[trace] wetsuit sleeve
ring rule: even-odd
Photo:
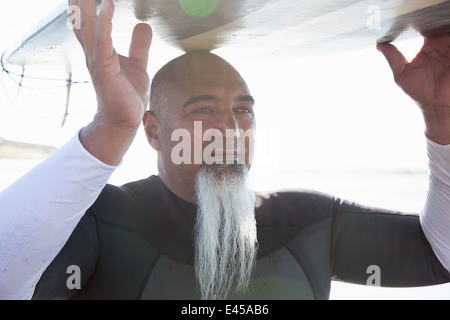
[[[82,145],[77,135],[53,155],[29,172],[0,194],[0,299],[31,299],[36,284],[43,273],[64,245],[86,211],[94,202],[98,196],[116,167],[109,166],[101,162],[86,151]]]
[[[331,247],[332,274],[334,279],[357,284],[377,284],[388,287],[405,287],[434,285],[450,281],[449,273],[439,261],[433,251],[422,230],[418,215],[366,207],[347,201],[342,201],[334,214],[333,221]],[[372,282],[376,278],[371,278],[372,275],[376,276],[380,282]]]
[[[442,264],[450,271],[450,145],[445,146],[437,144],[429,140],[427,142],[427,150],[429,162],[429,185],[426,204],[421,214],[421,221],[424,232],[434,251]]]
[[[399,286],[404,287],[433,285],[450,281],[450,214],[450,146],[441,146],[427,139],[427,152],[429,160],[429,189],[423,212],[418,215],[364,207],[354,203],[346,202],[341,202],[333,217],[332,240],[332,265],[334,277],[343,280],[362,284],[366,284],[372,272],[377,271],[382,286]]]

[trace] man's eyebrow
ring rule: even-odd
[[[186,107],[187,107],[200,101],[218,101],[218,99],[216,96],[210,95],[198,95],[200,96],[195,96],[190,98],[185,102],[183,106]]]
[[[239,102],[249,102],[253,104],[254,106],[255,102],[255,99],[250,95],[245,95],[237,97],[236,101]]]

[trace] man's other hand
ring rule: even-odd
[[[390,44],[379,44],[377,47],[385,56],[393,72],[395,81],[420,107],[424,116],[426,128],[426,134],[428,138],[439,144],[445,145],[450,144],[450,38],[450,34],[447,33],[437,36],[425,38],[424,44],[421,50],[415,58],[409,63],[401,52],[394,46]]]

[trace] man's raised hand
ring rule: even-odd
[[[378,49],[384,54],[393,72],[396,83],[413,99],[419,104],[424,116],[426,127],[426,135],[435,142],[444,145],[450,144],[450,34],[448,33],[437,36],[425,38],[424,45],[418,55],[409,63],[396,47],[390,44],[382,44],[378,45]]]
[[[81,131],[80,136],[81,142],[88,151],[103,162],[113,165],[118,164],[133,140],[149,101],[150,81],[146,70],[152,37],[151,27],[147,24],[139,24],[134,28],[128,57],[117,54],[113,46],[112,35],[112,20],[114,12],[114,6],[112,0],[103,0],[101,11],[97,15],[97,0],[70,0],[70,5],[79,6],[81,29],[74,29],[75,34],[84,51],[88,68],[97,94],[98,106],[97,113],[93,121]]]

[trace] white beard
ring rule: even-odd
[[[257,236],[255,214],[255,194],[247,188],[246,184],[248,171],[245,165],[234,164],[230,165],[218,165],[203,166],[198,173],[196,181],[196,187],[198,207],[195,229],[195,244],[196,248],[195,265],[195,271],[202,299],[211,300],[225,300],[234,284],[236,292],[241,292],[247,289],[255,265],[257,248]]]

